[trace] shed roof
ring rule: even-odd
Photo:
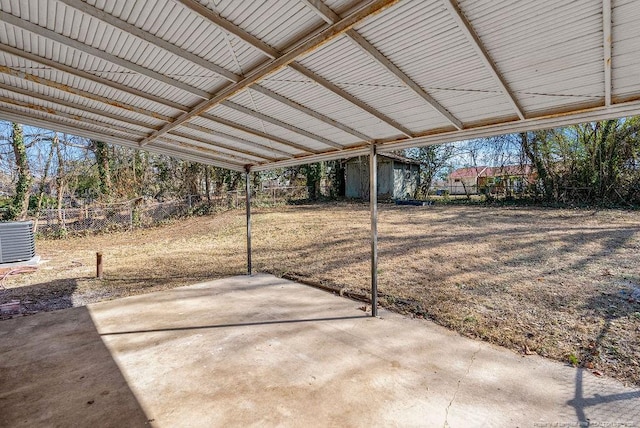
[[[452,172],[449,176],[450,179],[467,178],[505,176],[528,176],[532,174],[533,170],[532,166],[527,164],[528,165],[507,165],[495,167],[483,166],[470,167],[460,168]]]
[[[0,2],[0,118],[66,132],[236,170],[258,170],[365,154],[374,142],[381,152],[458,140],[640,114],[640,2],[633,0],[528,1],[458,0],[272,0],[268,1],[200,0],[4,0]]]
[[[406,164],[417,165],[421,165],[419,164],[421,163],[414,159],[409,158],[393,153],[386,153],[378,155],[383,158],[387,158],[392,160]],[[357,157],[354,157],[347,160],[350,161],[357,159]]]

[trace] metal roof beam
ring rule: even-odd
[[[336,143],[323,137],[317,135],[305,130],[294,126],[246,107],[228,100],[221,103],[224,106],[257,118],[264,121],[288,130],[319,142],[328,146],[334,147],[340,149],[344,147],[340,144]]]
[[[364,141],[372,142],[372,138],[358,131],[332,119],[324,115],[291,100],[258,84],[251,86],[251,89],[280,102],[286,105],[310,116],[324,123],[339,129],[347,133],[357,137]]]
[[[604,65],[604,78],[605,100],[605,106],[610,106],[612,103],[612,23],[611,0],[603,0],[603,29]]]
[[[68,113],[32,103],[7,97],[0,96],[0,101],[9,104],[51,115],[60,117],[74,121],[81,121],[98,126],[131,135],[140,136],[146,135],[145,133],[121,126],[117,124],[102,122],[97,120],[79,116],[75,114]]]
[[[156,129],[151,125],[144,122],[116,115],[107,111],[102,110],[87,106],[81,105],[57,98],[52,98],[39,93],[37,93],[24,89],[7,85],[3,83],[0,83],[0,89],[38,99],[42,101],[49,102],[70,108],[85,111],[97,115],[110,118],[120,122],[148,129]]]
[[[194,54],[150,33],[99,9],[81,0],[58,0],[69,6],[86,14],[104,22],[122,31],[133,35],[149,43],[157,46],[173,54],[196,64],[204,68],[213,72],[231,82],[236,82],[240,80],[240,76],[199,56]]]
[[[201,102],[189,112],[182,115],[173,122],[164,126],[159,130],[154,132],[139,142],[142,147],[154,139],[196,116],[223,102],[267,76],[290,64],[299,57],[315,50],[343,34],[351,28],[371,16],[396,3],[399,0],[373,0],[334,24],[298,44],[288,52],[269,61],[265,64],[257,67],[246,75],[242,80],[223,89],[210,99]]]
[[[368,155],[370,152],[370,146],[352,149],[346,149],[341,151],[337,151],[295,158],[294,159],[278,161],[273,163],[255,166],[251,168],[251,171],[262,171],[271,170],[277,168],[281,168],[323,161],[328,161]]]
[[[480,126],[459,131],[454,131],[408,139],[385,142],[383,145],[379,145],[381,151],[391,151],[404,149],[471,139],[482,138],[510,133],[516,133],[544,129],[556,128],[580,123],[640,115],[640,101],[633,101],[625,103],[617,103],[609,107],[603,106],[585,109],[565,114],[551,114],[534,118],[492,125]]]
[[[263,155],[261,155],[251,151],[242,149],[216,141],[204,140],[211,144],[215,144],[223,148],[247,155],[269,160],[273,160],[279,158],[290,158],[294,156],[289,153],[285,152],[265,146],[243,139],[239,137],[214,130],[205,127],[190,123],[187,123],[182,126],[209,135],[234,141],[247,146],[253,147],[259,150],[269,151],[278,157],[274,157]],[[190,134],[180,133],[174,130],[173,134],[183,136],[183,137]],[[191,137],[195,139],[199,137]]]
[[[413,135],[412,131],[387,116],[376,110],[336,85],[297,63],[293,62],[289,67],[342,98],[369,114],[375,117],[408,137],[412,137]]]
[[[508,86],[502,75],[493,61],[479,38],[470,23],[466,18],[455,0],[443,0],[445,5],[449,11],[457,26],[462,31],[479,58],[483,63],[485,67],[491,74],[503,93],[506,97],[520,119],[524,121],[525,117],[522,109],[513,93]]]
[[[0,115],[3,119],[38,127],[45,129],[55,129],[60,132],[64,132],[86,138],[112,142],[112,143],[135,149],[139,149],[136,142],[117,135],[103,133],[84,126],[81,123],[72,125],[65,122],[50,118],[46,119],[41,119],[35,117],[25,116],[24,112],[16,111],[0,106]],[[204,156],[194,156],[169,149],[159,149],[150,144],[146,150],[147,151],[170,156],[181,159],[210,165],[237,171],[245,171],[245,166],[227,162],[220,162]]]
[[[442,132],[437,134],[421,136],[415,138],[390,141],[376,145],[379,153],[391,152],[408,148],[419,147],[498,135],[561,127],[573,124],[640,115],[640,100],[621,103],[616,103],[609,107],[604,106],[588,108],[575,112],[560,114],[551,114],[544,116],[522,120],[492,125],[479,126],[462,130]],[[347,148],[344,150],[299,157],[256,166],[251,168],[252,171],[263,171],[327,160],[341,159],[355,156],[366,155],[370,151],[370,147]]]
[[[177,145],[183,148],[190,150],[196,154],[204,153],[214,159],[231,162],[236,161],[240,164],[250,164],[256,162],[255,159],[229,154],[215,150],[208,141],[190,137],[188,142],[181,141],[176,139],[171,139],[168,134],[161,138],[159,141],[165,140],[165,142],[173,146]],[[258,156],[253,156],[254,158],[263,159]],[[227,158],[234,158],[232,160]]]
[[[289,67],[331,92],[367,113],[377,118],[382,122],[399,131],[403,134],[409,137],[413,136],[413,132],[393,119],[382,113],[328,80],[308,69],[296,62],[292,62]]]
[[[219,28],[236,37],[248,45],[258,50],[270,58],[273,59],[281,55],[277,50],[228,21],[207,7],[194,0],[175,0],[207,19]]]
[[[462,129],[464,124],[452,114],[437,101],[386,57],[362,36],[353,29],[350,29],[344,33],[364,52],[367,53],[370,57],[396,77],[401,82],[419,96],[440,114],[458,129]],[[342,18],[320,0],[301,0],[311,9],[331,25],[338,21]]]
[[[98,126],[124,133],[140,137],[147,135],[143,132],[134,130],[115,124],[102,122],[84,117],[80,118],[76,115],[52,109],[41,105],[37,105],[23,101],[0,96],[0,102],[17,106],[41,112],[71,120],[89,123]],[[224,156],[218,160],[229,160],[225,157],[231,157],[243,162],[249,163],[254,162],[254,159],[239,156],[216,151],[210,147],[201,146],[180,142],[175,143],[185,147],[190,146],[197,147],[197,150],[202,151],[204,150],[212,155]],[[275,160],[274,158],[270,159],[264,157],[253,155],[254,158],[271,160]],[[37,99],[47,101],[47,99],[29,95]],[[211,142],[204,141],[207,145],[211,146]],[[72,108],[80,108],[75,106],[68,106]],[[194,142],[199,139],[193,137]],[[222,144],[215,143],[222,148]],[[99,113],[91,112],[95,114],[101,114]]]
[[[79,89],[48,79],[18,70],[0,64],[0,73],[5,74],[24,80],[55,89],[90,100],[99,102],[110,106],[137,113],[163,121],[170,122],[173,118],[149,110],[124,103]]]
[[[232,121],[206,113],[204,113],[198,116],[207,120],[227,126],[252,135],[267,139],[297,150],[309,153],[319,153],[319,152],[302,145],[277,137]]]
[[[64,72],[74,76],[98,83],[129,94],[163,105],[185,112],[189,110],[189,107],[142,91],[134,88],[129,87],[75,68],[61,63],[56,62],[40,56],[20,50],[11,46],[0,44],[0,50],[17,57],[41,64],[56,70]]]
[[[207,92],[182,82],[129,61],[103,51],[43,27],[2,11],[0,11],[0,20],[19,28],[77,50],[120,66],[127,69],[160,82],[185,91],[205,100],[211,95]]]

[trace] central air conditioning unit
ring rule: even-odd
[[[35,257],[35,243],[33,229],[33,225],[31,221],[25,221],[23,222],[4,222],[0,223],[0,264],[23,262],[31,260]]]

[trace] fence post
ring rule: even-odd
[[[133,230],[134,226],[134,207],[135,206],[131,205],[129,207],[129,216],[130,230]]]

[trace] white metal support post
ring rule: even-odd
[[[251,235],[251,173],[247,167],[245,175],[246,183],[246,224],[247,246],[247,274],[252,276],[252,258]]]
[[[377,238],[377,151],[376,146],[372,143],[370,151],[370,162],[369,169],[370,175],[369,179],[370,187],[370,201],[371,223],[371,307],[372,318],[377,316],[377,267],[378,261]]]

